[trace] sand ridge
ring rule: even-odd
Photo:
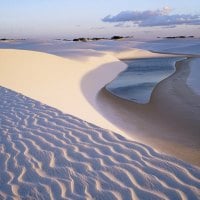
[[[148,146],[135,142],[126,139],[122,136],[98,127],[80,119],[64,113],[58,110],[3,87],[0,87],[1,134],[0,157],[0,177],[1,175],[0,183],[1,187],[0,192],[0,198],[11,198],[20,199],[24,198],[47,199],[152,199],[200,199],[200,169],[177,159],[169,156],[158,153]]]
[[[100,83],[108,81],[116,76],[118,71],[122,70],[127,66],[111,55],[106,55],[94,57],[85,57],[85,61],[79,61],[60,57],[40,52],[20,50],[0,50],[0,85],[1,85],[22,93],[30,97],[52,106],[72,115],[78,116],[81,118],[94,123],[102,127],[117,131],[119,130],[105,119],[92,107],[88,101],[82,94],[80,86],[80,83],[83,76],[92,69],[97,67],[105,63],[115,62],[116,64],[115,68],[117,72],[113,71],[109,76],[104,76],[98,84],[99,76],[94,78],[93,83],[94,89],[90,91],[90,95],[91,101],[95,103],[96,93],[99,92],[95,90],[103,86]]]
[[[128,51],[120,52],[103,52],[94,56],[91,55],[91,51],[88,56],[84,56],[84,60],[79,60],[75,58],[65,58],[45,53],[25,50],[1,49],[0,52],[0,85],[22,93],[34,99],[36,99],[46,104],[83,119],[93,123],[103,128],[119,132],[124,135],[119,128],[111,123],[98,111],[97,98],[99,92],[106,84],[112,80],[122,71],[128,66],[119,60],[116,56],[120,58],[129,58],[131,54],[135,57],[151,57],[164,56],[162,55],[153,53],[144,50],[132,49]],[[100,69],[102,66],[106,66],[106,69],[94,74],[95,76],[89,79],[83,79],[92,71]]]

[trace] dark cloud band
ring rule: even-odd
[[[118,23],[132,22],[132,23],[141,27],[160,26],[173,26],[186,24],[189,25],[200,25],[200,15],[180,14],[176,14],[170,15],[171,10],[168,6],[164,8],[159,10],[150,11],[152,10],[142,11],[124,11],[114,16],[109,15],[102,19],[103,22]]]

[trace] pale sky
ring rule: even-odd
[[[6,37],[11,38],[68,38],[70,39],[76,37],[108,37],[115,35],[142,37],[181,35],[194,35],[200,38],[200,0],[117,0],[0,0],[0,38]]]

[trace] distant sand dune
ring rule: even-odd
[[[0,86],[0,110],[1,114],[0,157],[0,199],[7,199],[11,198],[20,199],[115,199],[191,199],[200,199],[200,169],[175,158],[155,152],[152,148],[139,143],[130,141],[119,135],[86,122],[29,98]]]

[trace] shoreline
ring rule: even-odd
[[[150,52],[155,53],[159,53],[164,55],[167,54],[167,55],[171,54],[175,56],[180,56],[180,55],[184,57],[191,58],[196,58],[200,57],[200,55],[199,54],[195,54],[181,53],[176,52],[178,53],[172,53],[165,51],[159,51],[149,50]]]
[[[104,87],[99,94],[99,97],[108,111],[122,120],[121,124],[118,124],[125,132],[137,138],[140,142],[144,142],[162,152],[168,153],[172,155],[196,165],[200,167],[200,138],[199,134],[200,126],[200,112],[194,108],[191,110],[195,105],[200,106],[199,102],[200,98],[194,94],[192,90],[187,86],[186,82],[189,72],[188,59],[186,60],[177,62],[176,66],[176,70],[174,74],[160,82],[153,91],[150,103],[145,105],[141,105],[127,100],[121,99],[108,92]],[[116,123],[113,119],[112,123]]]
[[[112,91],[112,89],[109,89],[109,85],[111,84],[112,85],[112,82],[116,80],[115,79],[119,79],[121,73],[122,73],[123,75],[124,71],[120,73],[118,75],[114,80],[112,80],[108,83],[105,85],[105,89],[109,92],[113,94],[113,95],[122,99],[124,99],[128,101],[133,102],[135,103],[144,105],[149,103],[154,89],[155,89],[158,84],[171,76],[175,73],[176,73],[176,66],[175,66],[178,61],[181,61],[187,58],[179,55],[178,57],[174,57],[178,60],[174,61],[173,62],[173,72],[164,76],[161,80],[157,81],[155,79],[154,85],[150,90],[149,88],[148,93],[151,95],[147,95],[149,96],[145,98],[147,99],[142,99],[142,100],[138,98],[137,100],[137,98],[133,100],[129,97],[117,95],[116,93]],[[125,70],[126,72],[129,67],[129,65],[125,62],[127,61],[131,61],[136,60],[139,58],[133,59],[122,59],[121,61],[126,63],[128,66]],[[170,57],[165,57],[169,59],[175,58],[173,57],[172,56]],[[144,61],[146,58],[141,59]],[[145,61],[148,62],[148,60]],[[116,89],[118,88],[116,87],[115,87]],[[165,58],[164,56],[163,58]],[[152,59],[151,57],[150,59]],[[110,87],[112,88],[112,86]]]

